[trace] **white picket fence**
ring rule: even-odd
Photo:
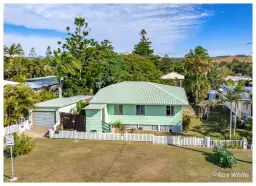
[[[246,141],[247,142],[246,138],[243,140],[211,140],[210,145],[213,146],[223,147],[225,146],[234,145],[238,146],[243,147],[243,145]]]
[[[8,126],[4,128],[4,135],[6,135],[16,132],[21,133],[19,132],[24,132],[26,130],[30,130],[30,125],[28,120],[27,120],[24,122]]]
[[[181,146],[207,146],[207,143],[205,138],[193,137],[174,136],[154,136],[154,143],[157,144],[167,144]]]
[[[109,140],[128,141],[134,141],[151,142],[153,141],[154,135],[152,134],[137,134],[127,133],[123,134],[119,133],[100,133],[94,132],[96,133],[85,132],[67,131],[59,131],[58,135],[51,130],[49,132],[50,138],[63,138],[67,139],[94,140]]]
[[[168,145],[185,146],[193,146],[210,147],[217,146],[221,147],[225,144],[229,143],[230,144],[235,143],[242,148],[246,149],[247,147],[247,142],[246,138],[242,140],[211,140],[210,137],[201,138],[199,137],[194,137],[172,136],[156,136],[153,134],[139,134],[127,133],[123,134],[119,133],[108,133],[94,132],[96,133],[88,132],[66,131],[58,131],[58,132],[51,129],[49,131],[49,137],[52,138],[84,140],[107,140],[128,141],[149,142],[155,144],[164,144]]]

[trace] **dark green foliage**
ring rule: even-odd
[[[39,96],[40,100],[39,101],[41,102],[57,98],[57,94],[55,92],[51,91],[46,88],[45,88],[41,90],[40,89]]]
[[[237,59],[233,59],[233,61],[232,62],[227,64],[227,67],[231,70],[232,70],[233,73],[237,74],[241,74],[245,76],[252,76],[252,63],[248,63],[246,62],[240,61]]]
[[[32,140],[32,138],[23,134],[19,135],[16,133],[11,134],[14,136],[14,140],[13,153],[13,157],[16,157],[20,155],[25,155],[29,153],[35,147],[35,143]],[[8,145],[5,149],[5,154],[8,158],[9,157],[11,156],[10,152],[10,148]]]
[[[183,118],[182,124],[183,128],[183,131],[187,132],[186,131],[188,130],[191,123],[191,119],[189,115],[185,115],[184,113]]]
[[[138,54],[144,56],[152,56],[154,52],[153,48],[152,50],[151,47],[151,43],[148,38],[146,38],[147,33],[146,33],[145,29],[142,29],[141,33],[139,34],[141,34],[141,38],[140,42],[136,45],[135,44],[134,51],[132,51],[136,54]]]
[[[225,168],[230,168],[235,167],[237,163],[236,160],[235,156],[233,154],[230,150],[223,148],[214,147],[213,150],[213,155],[214,163],[218,166]]]
[[[157,82],[161,81],[160,78],[160,71],[157,70],[153,61],[146,57],[136,54],[130,54],[124,56],[124,59],[127,70],[130,73],[124,77],[128,78],[127,79],[127,80],[134,81],[146,81]]]
[[[76,105],[77,109],[77,113],[81,115],[85,115],[85,110],[82,109],[85,108],[88,104],[88,102],[84,101],[79,101],[79,103],[78,101]]]

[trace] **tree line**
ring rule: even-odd
[[[20,82],[24,82],[28,78],[32,78],[44,76],[55,75],[59,81],[63,78],[62,90],[63,88],[63,96],[67,97],[82,94],[95,94],[99,89],[118,82],[127,81],[147,81],[175,86],[175,82],[161,79],[161,76],[174,71],[185,76],[183,85],[191,102],[197,102],[204,99],[211,88],[215,89],[224,82],[224,76],[233,74],[243,70],[250,75],[243,67],[238,68],[234,68],[238,64],[217,64],[213,63],[206,49],[201,46],[198,46],[190,50],[182,59],[174,59],[166,55],[162,57],[154,54],[154,50],[151,45],[152,44],[145,29],[142,28],[140,41],[134,46],[134,50],[128,54],[116,53],[110,41],[106,40],[99,42],[92,38],[89,38],[88,24],[84,18],[79,17],[74,19],[74,30],[67,26],[66,28],[67,36],[63,42],[58,41],[59,47],[55,50],[51,50],[50,45],[46,50],[46,58],[37,58],[35,49],[32,48],[28,58],[24,58],[24,52],[20,44],[14,44],[9,47],[4,46],[4,79]]]

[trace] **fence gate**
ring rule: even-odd
[[[71,130],[71,129],[79,131],[85,131],[85,116],[76,114],[68,113],[60,113],[60,122],[62,125],[64,130]]]

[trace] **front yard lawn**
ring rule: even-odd
[[[105,141],[83,140],[78,141],[62,139],[35,139],[36,147],[32,152],[27,155],[18,157],[14,159],[15,176],[18,177],[18,182],[252,182],[252,152],[249,150],[232,150],[239,161],[237,165],[234,169],[224,169],[216,166],[206,160],[207,155],[212,152],[212,149],[205,148],[179,147],[164,145],[160,145],[145,143],[137,143],[113,141]],[[237,178],[230,176],[227,178],[213,176],[214,172],[228,173],[237,172],[244,172],[249,174],[249,177],[241,178]],[[11,175],[10,159],[4,159],[4,178],[6,182]]]

